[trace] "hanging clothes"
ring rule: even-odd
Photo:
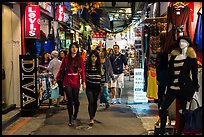
[[[37,55],[40,56],[41,54],[41,43],[38,39],[35,44],[36,46]]]
[[[187,36],[191,37],[191,23],[190,12],[190,8],[187,6],[184,7],[178,10],[173,6],[169,6],[167,12],[167,32],[166,39],[164,47],[164,51],[168,53],[169,53],[174,49],[176,48],[177,44],[177,39],[181,36]]]
[[[148,77],[147,81],[148,81],[147,93],[146,97],[150,99],[158,99],[158,88],[156,76],[156,68],[154,66],[150,66],[148,72]]]
[[[202,16],[201,12],[198,12],[198,17],[196,29],[194,43],[195,41],[195,45],[196,45],[198,50],[201,51],[202,51]]]
[[[49,52],[50,54],[53,50],[53,44],[51,40],[47,40],[49,41],[45,41],[44,46],[44,52]]]

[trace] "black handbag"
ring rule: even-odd
[[[193,130],[202,130],[202,107],[200,107],[198,101],[194,98],[192,98],[190,102],[189,109],[186,110],[184,112],[185,121],[184,130],[188,130],[186,131]],[[197,106],[197,108],[193,110],[190,109],[191,107],[192,101],[194,100],[196,102]]]
[[[63,81],[65,76],[66,70],[66,63],[65,61],[65,65],[60,74],[59,79],[61,81]]]

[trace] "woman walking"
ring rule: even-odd
[[[107,56],[107,52],[105,48],[100,52],[100,58],[102,66],[102,67],[104,74],[102,76],[101,83],[102,81],[101,86],[100,101],[101,105],[103,103],[105,103],[105,107],[106,109],[109,108],[110,104],[109,106],[109,99],[108,86],[108,82],[110,82],[110,78],[112,78],[113,81],[115,81],[113,73],[113,71],[111,63],[108,57]]]
[[[86,89],[86,93],[88,100],[88,109],[90,120],[89,125],[92,126],[93,126],[94,122],[94,118],[97,110],[97,102],[99,95],[101,87],[101,81],[102,69],[99,54],[96,50],[92,50],[89,55],[87,60],[86,67],[86,84],[87,88]]]
[[[68,100],[67,106],[69,118],[68,117],[69,121],[68,125],[71,126],[73,125],[73,119],[74,121],[77,117],[77,116],[79,109],[80,102],[79,101],[79,97],[80,79],[80,75],[82,80],[83,85],[82,85],[84,90],[86,89],[85,78],[85,74],[84,63],[79,52],[79,45],[76,43],[71,43],[69,48],[69,52],[67,56],[63,58],[62,63],[60,67],[60,69],[56,78],[56,82],[59,79],[60,75],[64,68],[65,66],[66,70],[65,75],[63,80],[63,84],[66,94],[66,96]],[[74,114],[73,111],[73,101],[74,103]]]

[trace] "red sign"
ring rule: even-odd
[[[65,9],[65,5],[58,5],[57,11],[56,20],[61,21],[65,22],[64,21],[64,15]]]
[[[106,38],[106,33],[104,32],[94,32],[93,36],[91,37],[94,38]]]
[[[28,38],[40,38],[40,7],[36,5],[28,5],[30,6],[26,6],[25,21],[25,25],[26,29],[24,30],[26,30],[25,37]]]

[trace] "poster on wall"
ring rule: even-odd
[[[26,27],[25,32],[26,30],[25,34],[25,38],[36,38],[36,39],[40,38],[40,7],[37,5],[28,5],[30,6],[26,6],[25,15],[25,29]]]
[[[146,92],[144,92],[144,69],[137,68],[135,69],[134,70],[134,101],[135,103],[139,103],[148,102],[148,98],[146,96]]]
[[[26,55],[19,55],[20,67],[20,99],[21,105],[20,103],[21,109],[21,115],[24,116],[28,116],[33,115],[38,107],[37,87],[37,60],[36,56]]]

